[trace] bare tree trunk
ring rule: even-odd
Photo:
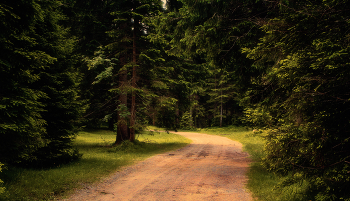
[[[223,108],[222,95],[222,86],[221,89],[221,98],[220,96],[221,100],[221,105],[220,118],[220,127],[222,127],[222,120],[223,112]]]
[[[179,118],[180,114],[178,105],[178,101],[176,104],[176,110],[175,111],[176,115],[174,124],[176,125],[174,125],[175,131],[176,133],[177,131],[177,126],[178,126],[180,121]]]
[[[138,21],[137,19],[134,19],[133,39],[133,55],[132,59],[133,64],[132,75],[132,93],[131,108],[130,127],[130,140],[132,143],[135,139],[135,128],[136,110],[136,98],[135,93],[137,74],[137,49],[136,42],[137,36],[136,36]]]
[[[155,126],[156,118],[156,113],[154,112],[152,116],[153,116],[152,121],[153,119],[153,124],[151,125]]]
[[[114,126],[115,120],[114,116],[116,115],[112,114],[112,116],[108,121],[108,129],[112,131],[114,130]]]
[[[126,117],[121,113],[125,112],[124,113],[126,112],[122,110],[118,110],[117,117],[117,135],[115,144],[120,144],[121,142],[126,140],[129,139],[129,134],[127,125],[127,121]],[[124,89],[127,82],[127,71],[126,69],[120,72],[119,81],[119,87],[121,90],[121,92],[118,97],[119,105],[118,107],[123,107],[127,108],[127,91]],[[125,65],[125,60],[126,60],[125,56],[122,56],[121,59],[121,64],[122,66]]]
[[[190,125],[191,129],[193,126],[192,122],[193,124],[192,117],[193,109],[191,103],[192,105],[192,95],[190,95]]]

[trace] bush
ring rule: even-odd
[[[6,188],[2,187],[1,186],[3,183],[4,182],[0,179],[0,194],[4,193],[5,189]],[[0,165],[0,172],[1,172],[3,164],[1,162]]]
[[[194,128],[193,124],[194,125],[192,114],[191,116],[189,112],[186,112],[182,115],[180,123],[180,128],[189,130]]]
[[[303,125],[296,126],[294,125],[284,126],[279,129],[270,131],[267,137],[267,143],[265,147],[267,155],[263,163],[268,169],[288,178],[279,185],[284,186],[288,186],[296,183],[300,183],[306,181],[308,184],[306,192],[309,199],[321,201],[328,200],[350,200],[350,179],[349,175],[350,171],[350,166],[347,161],[349,157],[349,142],[341,135],[336,136],[336,133],[331,133],[314,122]]]

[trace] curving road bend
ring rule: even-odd
[[[248,154],[242,151],[242,146],[239,142],[233,141],[227,138],[218,136],[195,133],[181,132],[176,133],[192,140],[191,144],[181,149],[152,157],[144,161],[132,166],[124,168],[97,185],[80,190],[67,200],[72,201],[85,201],[89,200],[94,201],[143,201],[148,200],[152,201],[204,200],[213,200],[248,201],[253,200],[251,194],[245,187],[247,180],[246,174],[251,161]]]

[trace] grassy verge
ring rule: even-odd
[[[265,156],[264,151],[264,145],[265,141],[263,137],[263,133],[254,133],[251,129],[247,129],[242,127],[229,126],[231,127],[217,128],[198,129],[196,132],[223,136],[233,140],[241,142],[244,146],[244,151],[247,151],[251,156],[254,162],[251,165],[250,169],[248,173],[249,180],[247,185],[248,189],[252,192],[255,199],[263,201],[301,201],[306,200],[304,196],[303,189],[305,188],[305,184],[295,185],[288,187],[283,188],[279,187],[279,183],[286,179],[277,175],[273,173],[269,172],[262,166],[261,161]]]
[[[180,148],[190,143],[190,140],[178,135],[161,132],[144,132],[138,136],[136,143],[125,143],[120,146],[113,148],[107,147],[116,140],[113,132],[105,130],[87,130],[89,131],[80,132],[75,141],[75,145],[83,155],[82,159],[76,162],[50,169],[38,170],[33,170],[18,168],[12,168],[10,167],[1,174],[5,183],[6,192],[0,195],[0,200],[12,201],[13,200],[52,200],[56,198],[63,197],[72,192],[74,189],[79,188],[97,181],[102,178],[107,176],[123,166],[129,165],[141,160],[143,160],[153,155]]]

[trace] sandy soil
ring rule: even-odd
[[[130,200],[135,201],[154,200],[161,200],[220,200],[241,201],[252,200],[251,194],[245,187],[247,179],[246,174],[250,161],[248,154],[242,151],[242,145],[238,142],[236,142],[224,137],[203,134],[182,132],[176,133],[193,140],[193,143],[181,149],[152,157],[144,161],[132,166],[124,168],[100,183],[96,185],[85,188],[76,192],[73,196],[65,200],[84,201],[109,201],[118,200],[122,201]]]

